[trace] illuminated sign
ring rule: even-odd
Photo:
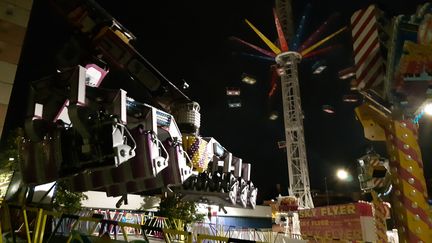
[[[396,75],[396,79],[406,81],[432,81],[432,48],[428,46],[417,44],[407,41],[404,45],[404,50],[406,54],[402,55],[399,64],[399,69]]]
[[[405,81],[428,81],[432,79],[432,77],[428,74],[432,74],[432,58],[428,57],[416,56],[406,55],[408,56],[402,56],[400,63],[400,73],[404,78]]]
[[[300,210],[298,211],[299,215],[301,234],[311,236],[335,239],[352,240],[367,240],[366,233],[364,232],[373,230],[373,225],[372,208],[370,204],[364,203],[349,203],[351,204],[336,205]]]
[[[348,204],[346,205],[337,205],[333,206],[325,207],[310,209],[300,210],[299,213],[299,217],[302,218],[316,217],[329,216],[351,215],[357,215],[356,206],[353,204]]]

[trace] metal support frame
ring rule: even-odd
[[[32,243],[53,242],[55,238],[52,238],[66,219],[72,219],[73,221],[69,229],[65,232],[67,237],[67,242],[72,242],[72,240],[82,240],[80,232],[90,235],[94,235],[106,229],[111,231],[113,226],[115,231],[120,229],[118,236],[123,238],[124,242],[129,242],[128,233],[128,228],[135,228],[137,235],[141,235],[148,243],[150,237],[160,238],[169,243],[181,241],[187,243],[198,242],[202,242],[206,240],[225,242],[236,242],[241,243],[256,242],[260,243],[267,242],[279,242],[284,241],[282,234],[273,232],[267,229],[263,230],[242,228],[234,228],[230,225],[226,230],[224,225],[218,225],[208,224],[213,235],[205,234],[200,234],[194,230],[192,232],[168,228],[167,218],[159,217],[154,217],[155,220],[137,223],[129,223],[117,221],[121,219],[110,220],[99,217],[83,216],[64,214],[57,212],[45,210],[41,208],[34,208],[23,206],[9,205],[4,203],[0,206],[7,211],[0,215],[3,224],[6,219],[10,221],[9,212],[9,208],[13,208],[21,212],[25,212],[25,216],[29,212],[36,213],[35,219],[31,222],[27,221],[25,225],[27,242]],[[46,235],[44,240],[45,225],[48,216],[52,217],[59,220],[50,235]],[[293,235],[297,239],[302,239],[310,238],[305,235]],[[0,224],[0,232],[4,232],[7,226]],[[326,242],[333,239],[328,239],[320,238],[321,242]],[[34,228],[30,229],[29,223],[35,222]],[[88,226],[84,229],[82,227],[83,224]],[[2,238],[0,238],[0,243],[2,243]],[[219,229],[213,228],[218,226]]]
[[[281,77],[281,81],[283,105],[285,129],[286,146],[288,165],[289,187],[289,195],[297,197],[299,202],[299,207],[304,208],[312,208],[314,207],[310,190],[310,186],[306,153],[303,124],[303,115],[301,105],[301,99],[299,86],[297,65],[301,59],[301,55],[296,52],[284,52],[275,57],[279,67],[279,73]]]
[[[358,117],[364,128],[365,137],[374,141],[385,141],[387,145],[387,151],[389,155],[389,161],[393,191],[391,197],[391,201],[395,224],[397,228],[400,242],[429,242],[432,237],[432,221],[429,206],[426,200],[428,196],[423,169],[423,163],[419,145],[417,139],[417,127],[411,120],[401,120],[395,119],[390,111],[386,111],[377,104],[366,102],[355,110]]]
[[[275,2],[277,14],[279,18],[279,20],[284,31],[285,37],[287,40],[291,40],[294,33],[294,26],[292,18],[292,3],[291,5],[292,0],[276,0]]]
[[[163,228],[165,229],[162,229],[164,236],[165,242],[169,243],[174,242],[179,242],[179,241],[187,243],[192,243],[193,241],[193,237],[191,232],[178,230],[173,229],[169,229]]]

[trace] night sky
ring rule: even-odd
[[[286,194],[288,185],[286,152],[277,147],[277,141],[284,140],[283,122],[281,118],[274,121],[268,120],[269,104],[267,97],[270,77],[270,62],[243,57],[239,53],[244,52],[255,54],[255,52],[229,40],[229,36],[237,36],[261,47],[267,48],[246,24],[244,18],[249,20],[271,39],[277,39],[272,13],[273,1],[222,0],[216,1],[136,1],[129,0],[117,1],[99,0],[99,4],[137,37],[135,47],[172,82],[180,86],[185,79],[191,86],[185,93],[201,105],[201,135],[215,138],[234,155],[252,164],[251,178],[259,190],[259,201],[276,196],[276,184],[281,184],[282,194]],[[320,75],[313,75],[311,69],[312,61],[303,61],[299,67],[300,73],[299,77],[305,118],[304,122],[306,146],[312,190],[324,190],[324,177],[333,178],[335,169],[343,166],[355,173],[356,159],[362,156],[370,143],[364,139],[361,124],[353,117],[356,104],[342,103],[342,95],[349,93],[349,80],[339,80],[336,72],[352,65],[350,32],[346,31],[328,44],[340,44],[340,48],[318,58],[327,62],[328,68]],[[52,13],[45,1],[35,1],[24,48],[11,102],[13,106],[12,111],[8,113],[6,129],[10,129],[20,124],[25,106],[26,86],[29,81],[54,73],[56,69],[55,54],[71,36],[62,20]],[[353,12],[374,2],[389,15],[414,13],[417,5],[427,1],[368,1],[316,0],[309,1],[312,5],[310,20],[305,29],[307,38],[330,14],[338,11],[341,15],[337,22],[330,25],[329,34],[346,25]],[[420,138],[427,173],[431,172],[429,148],[432,142],[428,137],[431,132],[431,119],[425,118],[421,122]],[[242,107],[237,109],[228,108],[225,89],[232,86],[241,88]],[[347,185],[342,185],[334,180],[329,180],[329,190],[341,191],[346,189],[359,191],[357,180]],[[293,0],[294,22],[298,22],[307,1]],[[242,72],[257,76],[257,83],[252,87],[240,81]],[[328,114],[322,111],[322,104],[335,107],[336,114]],[[282,114],[281,101],[277,100],[274,107]],[[383,146],[376,145],[377,150],[381,151]]]

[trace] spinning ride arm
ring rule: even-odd
[[[83,43],[79,46],[85,52],[102,59],[110,68],[120,70],[132,78],[128,81],[134,84],[137,88],[141,90],[140,94],[142,97],[146,90],[156,105],[168,111],[172,102],[180,100],[190,100],[185,94],[172,83],[161,73],[144,57],[139,53],[133,45],[136,37],[93,0],[50,0],[51,4],[56,11],[82,36]],[[129,90],[130,93],[137,94],[134,90]]]

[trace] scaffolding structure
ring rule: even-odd
[[[301,55],[296,52],[289,51],[287,52],[283,52],[276,56],[276,61],[279,66],[279,74],[281,78],[281,82],[285,131],[289,181],[289,195],[298,198],[299,207],[304,208],[312,208],[314,207],[310,189],[310,185],[307,160],[303,124],[303,115],[301,105],[300,87],[299,86],[297,65],[301,59]]]

